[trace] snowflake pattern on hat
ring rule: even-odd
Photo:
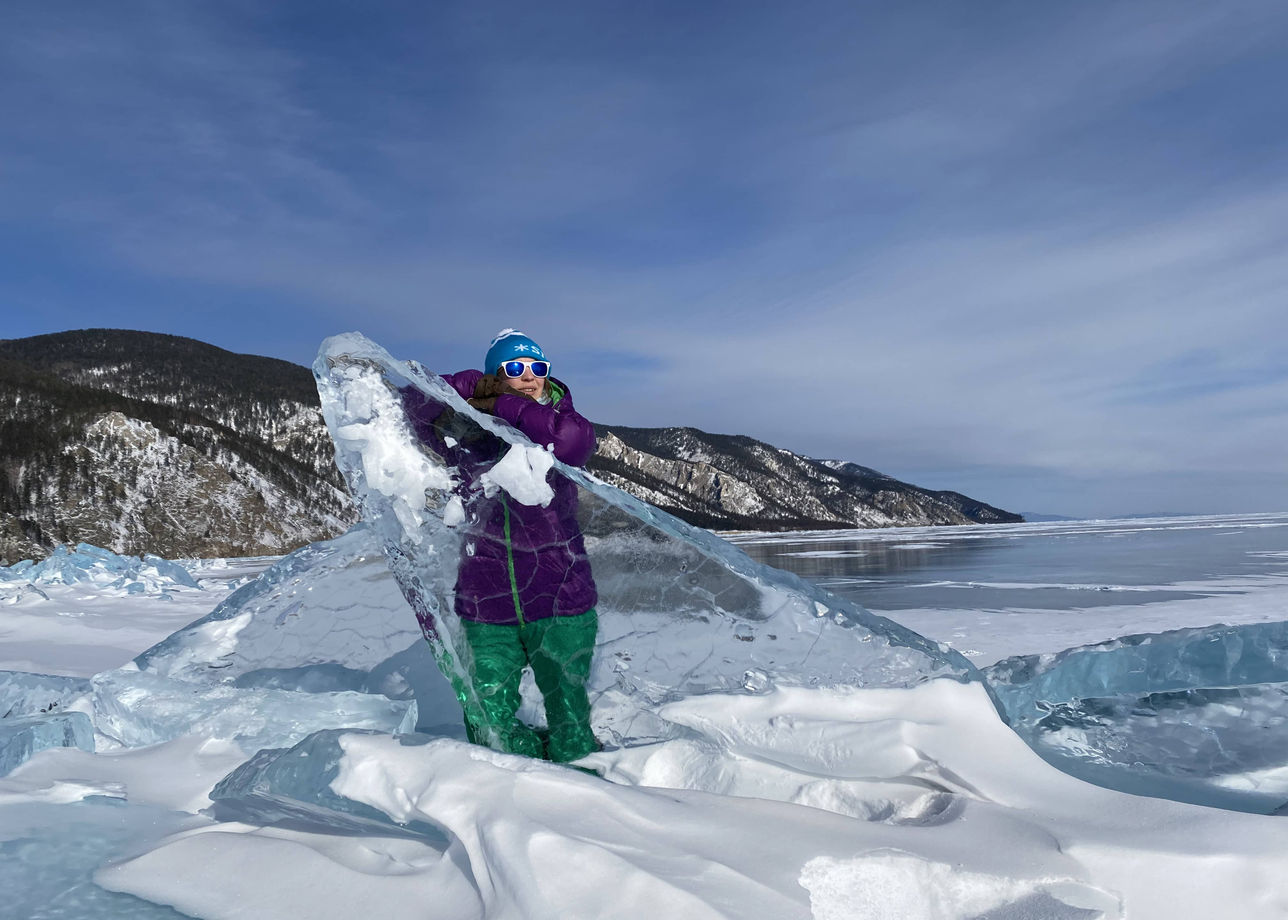
[[[517,329],[507,328],[497,334],[492,341],[484,362],[485,372],[493,373],[505,362],[520,357],[529,357],[539,360],[548,361],[541,347],[529,337]]]

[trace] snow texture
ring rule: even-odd
[[[217,739],[198,705],[189,732],[167,743],[91,754],[74,748],[42,751],[0,781],[0,874],[13,915],[113,918],[277,918],[344,920],[369,914],[373,903],[391,920],[431,915],[456,920],[585,916],[729,918],[996,918],[1179,920],[1279,920],[1288,908],[1288,824],[1276,818],[1131,796],[1084,783],[1051,768],[1002,723],[982,684],[939,679],[900,689],[790,686],[674,695],[654,710],[668,737],[587,758],[610,782],[569,769],[488,751],[450,739],[325,728],[289,745]],[[228,688],[266,662],[287,666],[338,622],[353,635],[382,634],[380,602],[401,603],[365,529],[270,568],[257,588],[138,659],[152,668],[118,671],[112,681],[160,679],[182,683],[197,702],[203,685]],[[311,618],[310,605],[365,595],[373,599],[341,620],[326,606]],[[348,667],[360,671],[384,654],[353,641]],[[209,624],[236,621],[251,613],[230,646]],[[693,634],[675,632],[658,653],[684,654]],[[283,691],[307,710],[310,692]]]

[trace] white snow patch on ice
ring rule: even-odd
[[[210,621],[193,628],[193,642],[166,662],[167,667],[162,673],[170,673],[199,662],[211,666],[220,659],[228,657],[236,651],[238,635],[252,622],[252,612],[246,611],[228,619]]]
[[[493,496],[500,489],[522,504],[530,506],[547,506],[555,495],[546,477],[553,465],[554,458],[552,453],[539,447],[518,445],[511,446],[504,457],[478,479],[483,488],[486,496]]]
[[[805,864],[799,883],[809,891],[813,920],[853,920],[860,915],[866,920],[967,920],[1035,894],[1035,883],[960,870],[951,865],[929,861],[903,853],[878,851],[849,859],[818,857]]]
[[[15,606],[5,606],[0,617],[0,670],[87,677],[123,665],[143,650],[208,613],[228,592],[232,586],[203,578],[203,589],[175,586],[154,594],[133,594],[105,585],[50,585],[20,593]],[[0,602],[4,596],[6,584],[0,584]]]
[[[1158,633],[1176,629],[1204,627],[1216,624],[1239,625],[1282,621],[1288,608],[1288,579],[1281,577],[1249,576],[1209,582],[1181,582],[1151,590],[1191,593],[1202,596],[1140,604],[1112,604],[1079,609],[1075,615],[1064,609],[1029,608],[1017,605],[1001,609],[977,608],[922,608],[884,609],[874,603],[871,609],[927,637],[948,643],[981,667],[1011,656],[1055,652],[1133,634]],[[1135,592],[1114,586],[1113,591]]]
[[[869,555],[866,551],[843,550],[814,550],[812,551],[801,551],[785,553],[783,555],[795,557],[810,558],[855,558]]]
[[[9,778],[0,779],[0,805],[19,803],[39,802],[53,804],[69,804],[83,801],[92,796],[125,799],[124,790],[120,784],[97,784],[81,780],[56,780],[45,784],[15,781]]]
[[[370,488],[394,500],[396,514],[408,533],[415,537],[425,519],[425,497],[427,489],[441,491],[451,488],[450,477],[441,465],[433,463],[413,446],[417,441],[398,428],[407,426],[405,413],[379,375],[363,367],[348,368],[353,381],[346,390],[345,423],[336,428],[335,437],[361,455],[363,472]]]
[[[127,892],[205,920],[291,920],[305,916],[314,920],[342,920],[377,915],[384,920],[397,920],[432,917],[458,920],[482,920],[478,897],[458,871],[433,848],[417,841],[394,838],[334,836],[224,822],[174,836],[168,843],[141,856],[97,871],[93,881],[109,890]]]
[[[462,500],[459,496],[453,495],[448,501],[444,507],[442,517],[444,525],[448,527],[455,527],[464,522],[465,518],[465,514]]]
[[[52,749],[40,752],[0,781],[0,803],[6,792],[13,793],[20,789],[43,801],[79,801],[90,795],[106,795],[139,804],[156,805],[180,811],[196,812],[211,805],[208,794],[214,785],[249,756],[234,743],[194,734],[161,744],[139,749],[93,753],[71,748]]]

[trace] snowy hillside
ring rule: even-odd
[[[0,342],[0,559],[42,558],[57,543],[91,542],[123,553],[158,552],[169,556],[279,553],[341,532],[353,519],[353,508],[336,475],[329,443],[321,435],[314,388],[307,372],[283,361],[236,355],[188,339],[137,332],[92,330]]]

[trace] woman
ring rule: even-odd
[[[469,740],[509,752],[560,762],[574,761],[600,748],[590,728],[590,705],[586,689],[597,630],[596,591],[577,518],[577,486],[557,473],[547,474],[555,496],[547,506],[525,505],[499,490],[490,499],[473,483],[500,455],[496,439],[444,437],[442,407],[408,400],[408,411],[421,437],[460,469],[467,480],[460,490],[465,502],[463,545],[455,592],[455,606],[468,647],[467,668],[477,706],[466,706],[466,727]],[[505,329],[491,342],[482,370],[469,370],[443,376],[474,407],[509,423],[538,445],[551,447],[556,458],[569,465],[583,466],[596,447],[593,426],[574,409],[568,385],[549,376],[550,364],[540,346],[518,330]],[[545,740],[516,716],[521,701],[519,688],[524,666],[530,666],[544,699],[549,734]]]

